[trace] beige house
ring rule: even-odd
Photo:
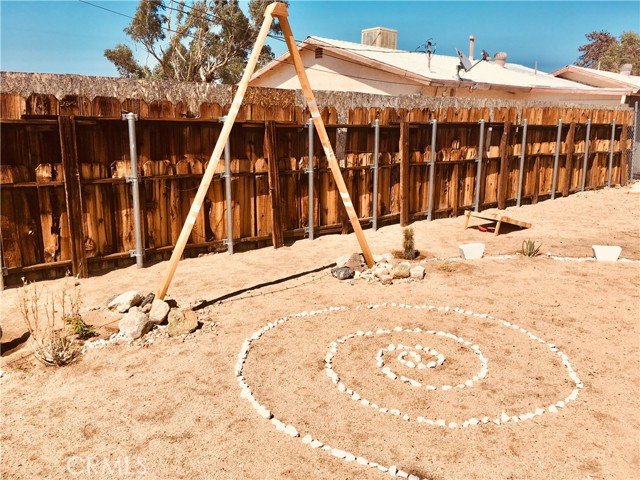
[[[627,89],[627,94],[626,103],[633,106],[636,101],[640,101],[640,76],[631,75],[632,64],[624,64],[618,73],[570,65],[551,73],[551,75],[583,84],[606,89],[615,88]]]
[[[578,83],[507,61],[507,54],[503,52],[496,54],[493,60],[479,61],[473,58],[473,37],[470,37],[469,65],[474,66],[470,70],[458,69],[461,61],[458,57],[397,50],[397,33],[393,30],[379,27],[362,31],[362,44],[311,36],[298,45],[312,88],[317,90],[358,92],[396,96],[405,95],[445,96],[555,102],[560,101],[600,105],[619,105],[630,91],[623,86],[601,87]],[[289,89],[299,89],[299,83],[287,52],[254,74],[251,79],[251,86]]]

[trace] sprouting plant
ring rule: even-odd
[[[69,294],[65,283],[60,295],[60,299],[62,310],[62,318],[65,324],[70,327],[71,332],[76,335],[81,339],[88,338],[96,334],[95,328],[91,325],[87,325],[81,316],[80,311],[82,304],[82,295],[80,289],[75,283],[73,289]]]
[[[402,258],[411,260],[416,257],[414,237],[414,231],[412,227],[405,227],[403,230],[403,251]]]
[[[41,293],[34,284],[29,284],[23,280],[23,286],[18,293],[18,304],[21,315],[29,331],[35,357],[40,361],[47,365],[64,366],[74,361],[80,353],[78,347],[65,331],[64,324],[60,325],[56,320],[57,315],[55,298],[53,294],[48,294],[43,297]]]
[[[522,247],[520,253],[525,256],[530,257],[535,257],[540,255],[540,250],[542,243],[535,245],[535,241],[529,239],[522,242]]]
[[[456,269],[451,264],[447,263],[442,263],[438,268],[438,270],[448,273],[454,272]]]

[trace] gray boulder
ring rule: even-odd
[[[339,268],[337,267],[332,269],[331,272],[334,277],[340,280],[345,280],[354,277],[355,273],[354,269],[350,267],[345,266]]]
[[[115,311],[121,313],[125,313],[132,307],[139,304],[142,300],[141,296],[138,292],[134,291],[128,291],[118,295],[109,301],[107,306],[109,310]]]
[[[354,254],[349,254],[339,257],[336,261],[336,267],[339,268],[345,267],[349,267],[353,269],[361,267],[363,263],[363,259],[359,253],[352,253]]]
[[[167,332],[172,337],[189,334],[196,330],[198,326],[197,314],[191,310],[173,309],[169,312]]]
[[[139,338],[148,332],[153,326],[153,322],[151,322],[148,315],[136,307],[131,307],[118,324],[120,333],[134,340]]]
[[[158,299],[154,299],[151,305],[151,308],[149,314],[149,319],[155,324],[161,324],[166,320],[170,310],[169,304],[162,300]]]

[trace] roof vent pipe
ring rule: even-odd
[[[632,71],[633,65],[629,63],[625,64],[624,64],[620,67],[620,71],[619,73],[623,75],[630,76]]]
[[[494,55],[494,63],[503,67],[505,66],[506,61],[507,57],[507,53],[505,52],[499,52]]]
[[[472,35],[470,35],[469,38],[469,60],[472,61],[474,60],[474,47],[475,37]]]

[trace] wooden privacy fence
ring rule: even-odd
[[[132,111],[140,116],[136,128],[144,245],[147,259],[167,257],[178,236],[221,128],[220,118],[228,107],[205,102],[196,117],[180,103],[128,100],[121,102],[114,98],[69,96],[59,100],[50,95],[21,96],[2,93],[0,186],[1,202],[2,264],[9,283],[19,283],[20,277],[45,278],[68,273],[84,276],[102,269],[131,263],[135,240],[131,190],[127,182],[130,166],[127,123],[121,119],[122,112]],[[552,196],[565,196],[584,189],[596,189],[611,184],[626,184],[629,169],[624,151],[631,146],[626,132],[632,113],[622,110],[539,108],[402,109],[356,108],[349,111],[347,123],[339,124],[336,108],[324,107],[322,116],[342,167],[343,175],[362,225],[368,225],[372,216],[374,131],[369,122],[379,119],[378,222],[402,222],[425,218],[429,207],[430,162],[435,160],[432,218],[455,216],[467,209],[504,208],[517,202],[519,178],[522,172],[521,202],[534,203]],[[233,240],[237,248],[255,248],[306,235],[308,224],[308,147],[307,116],[304,108],[251,105],[243,105],[230,137]],[[191,254],[222,250],[227,236],[224,165],[221,161],[186,248]],[[325,157],[314,157],[314,228],[316,233],[348,232],[348,221]],[[552,192],[554,166],[557,157],[556,192]],[[433,120],[436,124],[436,142],[432,149]],[[313,151],[323,151],[316,136]],[[480,179],[477,175],[477,158],[481,158]],[[523,146],[524,120],[528,129]],[[480,202],[474,205],[477,188]],[[484,140],[479,146],[481,127]]]

